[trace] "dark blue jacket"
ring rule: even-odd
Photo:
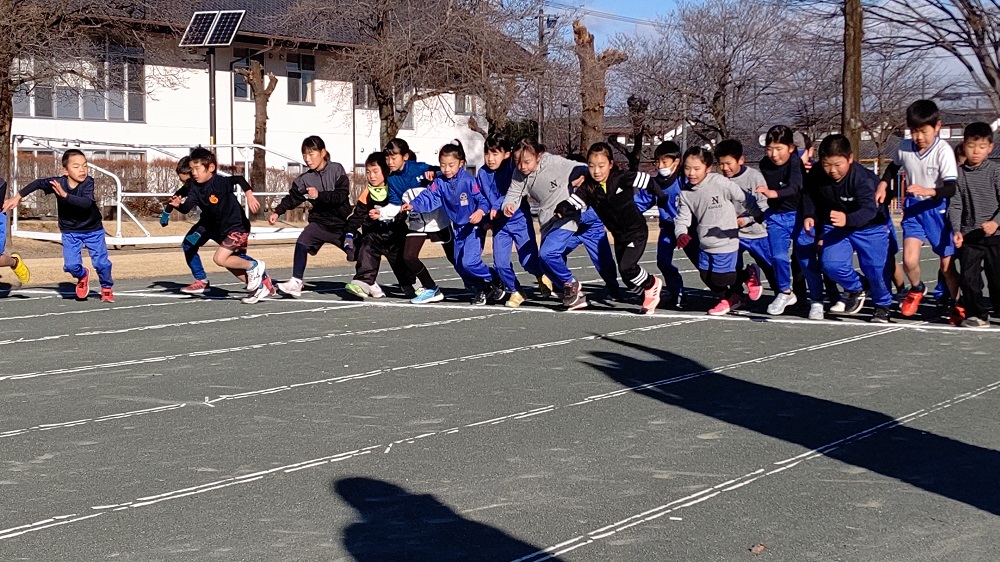
[[[491,170],[484,165],[478,171],[476,178],[479,183],[481,191],[493,211],[501,212],[503,203],[510,186],[514,171],[513,163],[511,159],[507,159],[495,170]]]
[[[456,226],[463,226],[469,223],[469,216],[477,210],[482,210],[488,219],[490,205],[480,191],[477,180],[468,172],[463,167],[454,178],[450,179],[439,177],[424,191],[411,202],[414,211],[421,213],[427,213],[443,207],[451,222]]]
[[[103,229],[101,213],[95,197],[95,183],[93,178],[89,176],[81,183],[74,188],[70,187],[68,178],[64,175],[56,178],[37,179],[20,190],[19,194],[24,198],[35,191],[40,190],[47,194],[55,194],[50,182],[54,180],[59,183],[67,194],[65,198],[57,196],[58,224],[61,232],[75,232],[88,233]]]
[[[677,172],[669,176],[665,177],[660,175],[654,176],[648,189],[638,189],[635,193],[634,200],[640,211],[644,213],[655,204],[658,208],[660,221],[673,222],[677,215],[677,200],[681,192],[683,181],[683,175]]]
[[[403,203],[402,196],[408,190],[428,183],[425,177],[425,172],[432,168],[427,163],[406,160],[402,169],[397,171],[391,172],[387,179],[389,190],[389,203],[395,205],[400,205]]]
[[[777,192],[778,198],[768,198],[768,205],[771,211],[775,213],[795,212],[799,210],[801,198],[801,193],[804,184],[805,168],[803,163],[797,152],[793,151],[789,160],[781,166],[777,166],[766,156],[761,160],[759,169],[767,184],[768,188]]]
[[[886,216],[882,207],[875,202],[875,191],[880,179],[876,174],[855,161],[845,177],[836,183],[820,166],[813,166],[806,178],[806,189],[802,202],[803,218],[812,218],[817,222],[817,226],[829,224],[830,211],[840,211],[846,213],[846,227],[841,227],[850,230],[861,230],[886,224]]]
[[[185,214],[189,212],[196,206],[202,210],[202,220],[212,228],[217,228],[219,236],[224,237],[233,232],[250,233],[250,222],[233,190],[233,182],[231,178],[213,174],[212,178],[204,184],[192,183],[190,190],[187,197],[177,210]]]

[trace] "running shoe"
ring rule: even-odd
[[[513,308],[517,308],[521,306],[526,299],[522,293],[517,291],[511,293],[505,305],[507,307]]]
[[[410,302],[414,304],[420,304],[443,301],[444,297],[439,288],[436,286],[429,289],[425,288],[421,289],[414,298],[412,298]]]
[[[865,300],[867,296],[865,291],[862,290],[858,291],[848,292],[844,307],[844,313],[849,314],[856,314],[863,308]]]
[[[202,280],[196,280],[191,284],[180,289],[181,293],[192,295],[202,295],[210,290],[210,283],[207,278]]]
[[[26,265],[21,257],[18,253],[13,253],[9,256],[15,260],[15,264],[12,268],[13,272],[23,286],[29,283],[30,277],[30,273]]]
[[[760,272],[758,266],[755,264],[751,264],[746,267],[747,279],[745,283],[748,297],[752,301],[757,301],[762,295],[764,289],[760,282]]]
[[[822,302],[814,301],[810,303],[808,315],[808,319],[813,320],[823,320],[825,316],[824,315],[824,307]]]
[[[75,293],[77,298],[81,300],[87,299],[89,294],[89,270],[85,268],[85,272],[83,277],[79,278],[75,288]]]
[[[101,289],[101,302],[114,303],[115,300],[112,288],[106,287]]]
[[[794,293],[787,293],[779,292],[767,309],[767,313],[771,315],[779,315],[783,314],[786,308],[797,303],[797,298]]]
[[[913,316],[917,311],[920,303],[923,297],[926,293],[926,287],[922,284],[911,288],[907,293],[900,307],[901,314],[905,317]]]
[[[302,296],[303,280],[293,277],[287,281],[278,283],[277,286],[277,290],[294,298],[298,298]]]
[[[641,310],[641,314],[653,314],[660,301],[660,295],[663,285],[662,281],[658,276],[653,276],[654,283],[652,287],[644,291],[644,296]]]
[[[353,296],[364,299],[364,298],[368,297],[368,292],[359,284],[355,282],[351,282],[353,283],[348,283],[345,287],[346,292]]]
[[[587,306],[587,299],[581,290],[581,284],[575,280],[564,285],[563,294],[563,306],[567,308],[567,310],[576,310]]]
[[[247,279],[247,290],[254,293],[261,285],[266,272],[266,266],[264,260],[254,260],[253,265],[246,271]]]

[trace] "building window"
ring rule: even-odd
[[[35,85],[33,89],[34,101],[34,117],[48,117],[50,118],[54,116],[54,99],[53,88],[50,86]]]
[[[15,116],[22,117],[31,116],[30,103],[30,94],[27,86],[21,83],[15,90],[13,94],[13,112]]]
[[[250,48],[234,48],[234,58],[237,59],[233,64],[233,69],[249,69],[252,61],[257,61],[263,69],[265,62],[263,53],[252,53]],[[233,81],[233,85],[234,89],[233,93],[234,99],[253,100],[253,92],[243,76],[234,72]]]
[[[475,103],[475,99],[473,96],[466,94],[455,94],[455,115],[470,115],[476,113]]]
[[[310,104],[314,103],[315,59],[314,55],[294,54],[287,54],[288,102]]]
[[[354,84],[354,104],[356,109],[369,109],[371,110],[378,109],[378,103],[371,87],[367,82],[357,81]]]
[[[288,162],[286,167],[287,173],[297,175],[303,174],[305,170],[303,165],[299,163],[295,162]]]
[[[80,119],[80,98],[79,93],[76,89],[60,86],[55,87],[56,111],[56,117],[60,119]]]

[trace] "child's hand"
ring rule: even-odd
[[[830,216],[831,224],[836,227],[842,227],[846,226],[847,218],[846,213],[839,211],[831,211]]]
[[[495,220],[497,213],[497,211],[495,210],[491,210],[490,213],[490,221]]]
[[[2,207],[2,212],[7,212],[17,207],[22,197],[18,194],[15,194],[14,196],[5,200]]]
[[[370,210],[368,215],[370,220],[379,220],[381,216],[381,214],[380,209],[374,208]]]
[[[169,201],[169,205],[176,208],[176,207],[180,207],[182,203],[182,200],[180,196],[175,195],[171,197]]]
[[[932,197],[936,194],[936,190],[932,188],[925,187],[917,185],[909,185],[906,190],[908,194],[920,197]]]
[[[313,187],[306,187],[306,199],[314,200],[318,198],[318,194],[319,192],[317,188]]]
[[[876,189],[875,198],[876,203],[880,205],[885,202],[887,194],[888,183],[885,181],[880,181]]]
[[[685,233],[678,236],[677,241],[677,247],[680,249],[686,248],[685,247],[692,242],[692,238],[690,235]]]
[[[584,183],[585,179],[585,177],[581,175],[581,176],[572,181],[571,184],[574,187],[579,187]]]
[[[67,196],[67,192],[64,190],[59,182],[55,180],[50,180],[50,184],[55,194],[59,197],[64,198]]]
[[[481,222],[485,214],[481,209],[478,209],[470,215],[469,222],[472,224],[477,224]]]
[[[513,216],[513,215],[516,211],[516,209],[514,205],[508,205],[504,207],[503,212],[504,210],[504,215],[509,218]]]
[[[435,172],[431,170],[427,170],[424,175],[425,179],[428,181],[433,182],[436,178],[436,174]]]
[[[810,217],[803,220],[803,229],[807,232],[812,232],[815,227],[815,219]]]
[[[755,192],[763,194],[769,199],[774,199],[778,197],[777,191],[769,189],[767,186],[758,186]]]
[[[408,203],[404,203],[401,207],[401,212],[409,212],[413,210],[412,204]]]
[[[248,191],[244,194],[246,195],[248,207],[251,213],[257,213],[260,209],[260,204],[252,192]]]
[[[987,236],[993,236],[997,231],[1000,226],[996,221],[988,221],[983,223],[981,227],[983,229]]]
[[[953,240],[955,248],[958,249],[962,247],[964,240],[963,234],[959,232],[955,232],[953,235]]]
[[[737,223],[740,228],[743,228],[749,224],[749,219],[745,217],[737,217]]]
[[[276,213],[272,213],[268,218],[268,222],[270,225],[274,225],[277,221],[279,217],[280,216]]]

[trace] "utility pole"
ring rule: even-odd
[[[543,144],[544,104],[542,82],[544,72],[540,72],[536,82],[538,100],[537,105],[537,116],[538,124],[537,139],[539,144]],[[538,47],[540,56],[543,61],[547,61],[547,49],[545,46],[545,16],[543,8],[539,8],[537,17],[538,19]]]
[[[844,0],[844,47],[843,92],[841,126],[842,133],[847,136],[855,152],[860,154],[861,129],[862,57],[863,16],[861,0]]]

